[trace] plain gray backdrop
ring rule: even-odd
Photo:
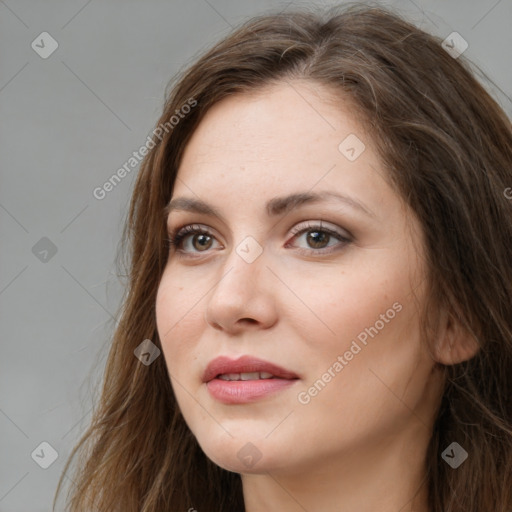
[[[88,424],[93,398],[92,391],[102,372],[123,288],[116,274],[115,257],[137,167],[100,201],[93,196],[93,190],[103,184],[143,144],[156,123],[163,105],[165,87],[173,76],[193,61],[198,55],[248,17],[272,10],[290,9],[308,2],[228,0],[170,0],[166,1],[86,0],[56,1],[0,0],[0,130],[1,162],[0,214],[2,249],[0,276],[0,309],[2,330],[0,367],[0,512],[49,512],[57,483],[70,450]],[[421,28],[444,38],[455,30],[470,44],[464,55],[477,64],[497,86],[483,83],[512,118],[512,0],[404,0],[380,3],[394,7]],[[318,6],[340,3],[315,1]]]

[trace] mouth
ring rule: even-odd
[[[227,381],[238,381],[243,380],[241,381],[258,380],[273,379],[277,377],[268,372],[246,372],[242,373],[229,373],[219,374],[216,378]]]
[[[270,362],[252,356],[244,355],[235,360],[225,356],[221,356],[214,359],[207,365],[202,377],[203,382],[208,382],[215,378],[221,378],[226,381],[241,380],[247,381],[250,380],[263,380],[272,378],[285,379],[289,380],[300,378],[295,373]]]
[[[252,402],[285,389],[294,384],[300,379],[298,375],[273,363],[249,356],[243,356],[235,360],[223,356],[210,361],[203,375],[203,381],[206,385],[208,390],[213,398],[225,404],[240,404]]]

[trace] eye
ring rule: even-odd
[[[307,235],[305,240],[311,249],[307,248],[299,248],[299,252],[310,254],[318,253],[325,254],[331,253],[342,248],[352,241],[349,235],[332,228],[327,227],[322,225],[322,220],[318,224],[311,222],[297,226],[291,231],[295,239],[300,239],[303,235]],[[327,245],[332,241],[336,242],[337,239],[338,243]],[[290,246],[287,242],[286,246]]]
[[[200,252],[204,252],[203,249],[208,250],[212,245],[214,238],[209,231],[197,225],[188,225],[169,234],[168,242],[171,247],[175,247],[180,252],[191,252],[182,248],[183,243],[191,239],[192,241],[192,246]]]
[[[306,234],[308,235],[305,239],[310,248],[298,248],[298,252],[306,254],[326,254],[331,253],[344,247],[352,241],[350,235],[333,228],[330,228],[322,225],[322,220],[319,223],[313,222],[304,223],[294,228],[291,232],[294,240],[299,239]],[[200,225],[188,225],[170,233],[167,241],[171,247],[174,247],[178,253],[183,254],[206,252],[211,248],[216,240],[209,230],[201,227]],[[187,242],[191,242],[192,247],[186,247]],[[291,247],[288,241],[284,247]],[[330,242],[336,242],[331,245]]]

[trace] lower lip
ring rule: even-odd
[[[299,379],[281,379],[277,378],[241,381],[228,381],[216,378],[206,383],[209,393],[217,400],[226,404],[240,404],[253,402],[261,398],[285,389],[294,384]]]

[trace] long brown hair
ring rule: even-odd
[[[136,182],[123,235],[122,254],[130,256],[126,266],[128,282],[106,366],[101,395],[94,409],[92,423],[69,456],[56,493],[56,500],[70,463],[78,456],[66,509],[75,512],[158,512],[196,509],[200,512],[239,512],[244,510],[240,475],[215,466],[203,453],[178,409],[163,356],[147,367],[134,356],[134,350],[146,338],[161,348],[155,321],[155,298],[168,256],[165,207],[171,197],[183,148],[209,108],[229,94],[242,93],[292,79],[304,79],[326,87],[351,100],[358,109],[358,118],[371,134],[393,185],[418,218],[425,234],[429,292],[422,320],[424,333],[432,338],[440,310],[464,327],[480,347],[476,355],[463,363],[444,366],[445,386],[425,464],[429,485],[429,508],[435,512],[505,512],[512,508],[512,204],[512,127],[505,113],[474,76],[473,65],[462,56],[455,60],[441,45],[441,39],[428,34],[396,14],[381,7],[349,4],[322,11],[312,7],[282,14],[266,14],[247,21],[191,65],[167,91],[164,111],[157,125],[167,125],[143,161]],[[456,470],[441,460],[442,451],[456,441],[469,453],[468,459]],[[177,111],[182,113],[178,123],[168,124]],[[195,107],[182,110],[187,103]]]

